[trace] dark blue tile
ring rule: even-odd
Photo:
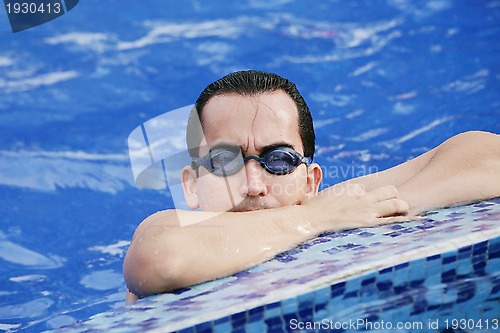
[[[451,270],[446,271],[441,274],[441,281],[444,283],[448,283],[454,281],[456,278],[456,271],[455,269],[451,269]]]
[[[393,287],[395,293],[397,294],[401,294],[409,290],[409,284],[405,284],[401,285],[398,285]]]
[[[426,311],[427,306],[427,302],[425,299],[421,298],[419,299],[417,299],[413,304],[413,310],[411,314],[412,315],[420,314]]]
[[[286,254],[280,254],[276,256],[275,259],[276,260],[280,262],[287,263],[295,260],[298,259],[294,257]]]
[[[359,244],[350,243],[343,245],[339,246],[341,249],[348,250],[362,246]]]
[[[500,237],[497,237],[497,238],[489,240],[489,249],[492,250],[492,249],[496,250],[500,250]]]
[[[279,302],[275,302],[271,303],[265,305],[266,310],[269,309],[273,309],[281,306],[281,302],[277,301]]]
[[[498,249],[493,249],[489,248],[491,249],[488,252],[488,259],[491,259],[489,260],[500,258],[500,248]]]
[[[344,299],[355,298],[359,297],[358,296],[358,291],[350,291],[352,292],[348,292],[344,294]]]
[[[367,286],[375,283],[376,279],[375,277],[370,277],[363,279],[361,283],[362,286]]]
[[[306,308],[304,309],[300,309],[298,312],[299,317],[302,321],[306,322],[307,321],[312,321],[313,319],[313,309],[311,308],[306,309]]]
[[[328,305],[328,303],[318,303],[314,305],[314,312],[318,312],[324,310]]]
[[[224,316],[224,317],[218,319],[214,321],[214,326],[221,325],[226,323],[230,321],[230,318],[228,316]]]
[[[246,326],[240,326],[238,327],[234,327],[231,329],[231,333],[247,333],[247,331]]]
[[[323,251],[323,252],[331,254],[336,254],[340,252],[342,252],[342,250],[338,248],[334,247],[333,248],[326,250]]]
[[[231,322],[233,327],[241,326],[241,325],[246,323],[247,321],[247,315],[246,311],[244,311],[242,312],[236,313],[231,315]]]
[[[459,252],[460,253],[468,253],[472,251],[472,246],[464,246],[466,247],[462,247],[458,250]]]
[[[432,225],[426,224],[422,224],[424,225],[420,225],[416,226],[417,229],[424,230],[431,229],[435,227]]]
[[[476,292],[476,287],[475,283],[471,282],[464,282],[457,286],[457,303],[462,303],[467,301],[473,298]]]
[[[283,320],[287,323],[289,323],[293,320],[299,321],[299,318],[297,313],[292,313],[288,314],[284,314],[283,316]]]
[[[440,259],[441,258],[441,254],[435,254],[437,255],[433,255],[426,258],[427,261],[431,261]]]
[[[281,325],[282,326],[272,326],[267,328],[267,333],[286,333],[287,330]]]
[[[409,287],[413,289],[415,288],[419,288],[423,286],[425,282],[425,279],[419,279],[417,280],[411,280],[409,284],[411,286]]]
[[[177,331],[179,333],[195,333],[196,331],[194,327],[187,327],[189,328],[185,328]]]
[[[478,260],[473,262],[473,268],[475,273],[479,275],[484,275],[484,270],[487,264],[485,260]]]
[[[388,280],[386,281],[381,281],[376,284],[378,289],[383,292],[391,290],[393,285],[392,281]]]
[[[492,288],[491,295],[497,295],[495,294],[500,293],[500,277],[496,276],[491,278]],[[500,299],[499,302],[500,304]]]
[[[213,331],[212,323],[210,322],[206,322],[204,323],[200,323],[202,324],[195,325],[195,329],[196,333],[208,333]]]
[[[331,298],[335,298],[336,297],[341,296],[345,293],[346,283],[347,282],[343,282],[332,285],[330,288],[331,292]]]
[[[396,265],[394,269],[397,270],[401,270],[408,267],[409,266],[409,262],[404,262],[406,263],[402,263],[398,265]]]
[[[308,309],[312,308],[314,304],[312,299],[307,299],[299,301],[298,306],[299,311],[303,309]]]
[[[405,227],[399,224],[393,224],[395,225],[391,225],[390,228],[390,229],[394,230],[398,230],[406,228]]]
[[[484,241],[473,245],[473,251],[474,255],[482,253],[485,253],[487,250],[488,245],[488,241]]]
[[[387,267],[389,268],[382,269],[380,272],[380,274],[384,274],[391,273],[394,269],[394,267]]]
[[[274,329],[283,328],[283,322],[281,318],[282,317],[277,316],[277,317],[268,318],[264,320],[264,321],[268,328],[268,332],[269,331]]]
[[[264,307],[262,306],[258,306],[258,307],[248,310],[249,321],[253,322],[262,320],[264,316]]]
[[[448,255],[443,258],[443,264],[447,264],[452,263],[457,261],[457,256],[455,255]]]

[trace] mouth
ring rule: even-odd
[[[258,203],[254,202],[251,202],[245,201],[235,206],[231,209],[228,211],[233,212],[246,212],[255,211],[274,208],[262,202]]]

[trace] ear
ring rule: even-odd
[[[307,172],[308,172],[307,181],[308,190],[307,197],[309,198],[313,197],[317,195],[319,191],[319,187],[323,176],[321,167],[316,163],[310,163],[312,164],[308,165]]]
[[[199,208],[199,202],[197,190],[197,181],[198,179],[196,171],[190,166],[185,166],[182,170],[182,183],[184,195],[187,204],[189,208],[193,210]]]

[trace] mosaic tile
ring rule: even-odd
[[[292,319],[307,322],[327,320],[337,324],[357,320],[372,323],[403,321],[420,321],[428,325],[430,320],[440,319],[442,325],[444,319],[469,318],[498,319],[500,315],[500,198],[464,206],[431,211],[418,221],[332,233],[326,233],[249,270],[230,277],[141,300],[132,305],[94,316],[86,321],[60,330],[64,332],[89,332],[106,328],[106,332],[144,331],[159,332],[175,331],[190,332],[255,332],[270,331],[283,332],[291,330]],[[332,327],[329,331],[350,332],[355,330]]]

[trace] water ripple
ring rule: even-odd
[[[0,151],[0,184],[10,186],[40,190],[54,191],[58,188],[83,188],[110,193],[115,193],[121,190],[128,184],[133,185],[128,156],[119,154],[99,154],[76,151],[61,151],[57,152],[39,151],[21,151],[17,152],[7,151]]]
[[[63,266],[65,259],[59,256],[55,255],[48,256],[31,250],[7,240],[7,236],[0,231],[0,259],[14,264],[40,269],[54,269]]]

